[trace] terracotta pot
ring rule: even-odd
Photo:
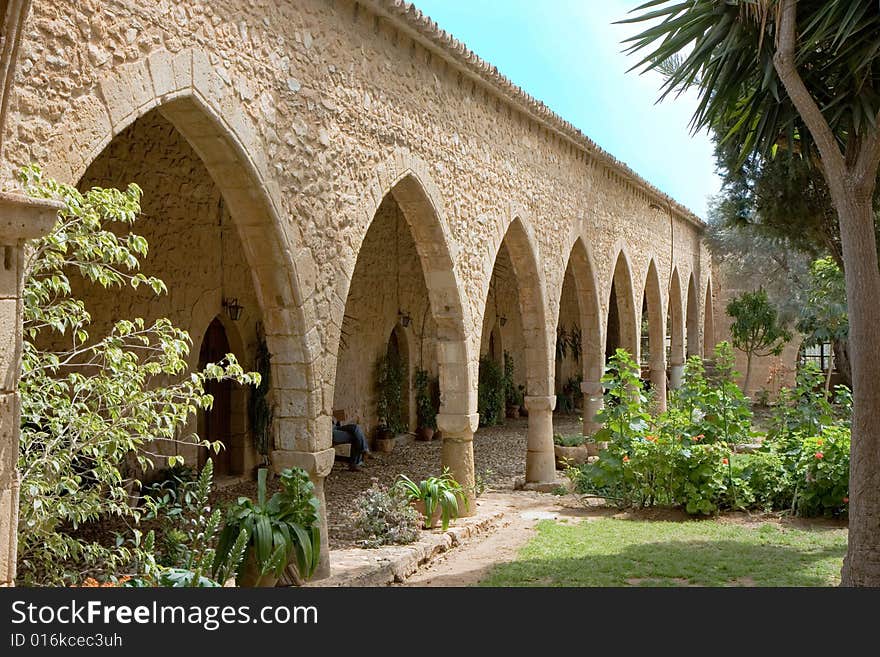
[[[595,442],[586,442],[585,445],[589,456],[598,456],[600,449],[599,444]]]
[[[558,445],[554,445],[554,450],[557,469],[563,469],[568,465],[579,465],[587,462],[589,455],[586,445],[567,447]]]
[[[266,573],[260,576],[252,546],[249,550],[249,554],[245,562],[244,567],[238,580],[239,587],[275,587],[278,581],[278,579],[273,572]]]
[[[506,417],[511,419],[520,417],[520,405],[508,405],[506,408]]]
[[[393,438],[380,438],[375,439],[375,451],[379,452],[390,453],[392,452],[394,447],[395,441]]]
[[[416,432],[416,439],[420,441],[429,441],[433,438],[434,434],[434,429],[430,427],[419,427]]]
[[[433,529],[441,526],[441,517],[442,511],[439,503],[435,508],[432,516],[429,529]],[[423,521],[422,528],[429,528],[424,525],[425,514],[425,506],[423,500],[414,500],[410,503],[419,513]]]

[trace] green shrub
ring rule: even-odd
[[[580,434],[567,435],[555,434],[554,437],[554,444],[557,445],[567,447],[573,447],[583,445],[586,441],[586,437]]]
[[[750,502],[745,506],[753,507],[766,511],[787,509],[791,507],[794,494],[794,481],[792,475],[785,467],[784,461],[778,453],[771,451],[759,451],[748,454],[736,454],[733,459],[733,476],[735,481],[741,482],[741,486],[750,492]]]
[[[505,413],[505,383],[504,376],[498,363],[488,356],[482,356],[479,362],[478,385],[478,411],[480,419],[480,426],[494,426],[502,423]]]
[[[418,538],[422,521],[420,514],[410,504],[408,499],[399,488],[386,486],[376,483],[358,496],[355,500],[354,524],[359,544],[370,549],[384,545],[413,543]]]
[[[848,493],[850,458],[850,430],[844,427],[829,427],[819,436],[806,437],[803,441],[799,471],[802,476],[799,480],[795,506],[798,514],[805,516],[814,516],[818,515],[835,516],[846,513],[848,508]]]

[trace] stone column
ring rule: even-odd
[[[526,396],[524,402],[528,412],[528,435],[526,469],[526,483],[541,483],[552,482],[556,480],[556,475],[553,436],[553,421],[552,412],[556,403],[556,395],[548,396]]]
[[[583,381],[581,384],[581,390],[584,395],[583,434],[590,437],[603,427],[596,417],[597,413],[604,407],[604,401],[603,397],[604,389],[601,383],[597,381]]]
[[[460,516],[470,516],[476,514],[475,471],[473,447],[473,436],[479,424],[479,414],[438,414],[436,417],[438,430],[442,432],[442,446],[441,461],[442,467],[449,469],[456,481],[460,483],[466,492],[467,500],[467,509],[460,509]]]
[[[19,430],[19,399],[17,389],[19,379],[22,332],[22,306],[21,297],[24,272],[24,242],[45,234],[51,229],[62,205],[54,201],[38,200],[14,194],[0,192],[0,586],[14,586],[16,564],[19,488],[17,466]]]
[[[665,355],[661,350],[660,354],[656,356],[652,356],[650,367],[650,378],[655,395],[657,412],[662,412],[666,410],[667,406],[667,378]]]
[[[332,448],[313,452],[309,451],[277,450],[272,452],[271,459],[273,470],[277,473],[286,468],[299,467],[306,471],[315,487],[314,492],[320,503],[320,562],[311,579],[315,580],[330,577],[330,560],[329,535],[324,488],[324,480],[332,469],[335,457],[336,451]]]
[[[670,389],[675,390],[680,388],[682,383],[684,370],[684,362],[674,360],[670,362],[669,369]]]

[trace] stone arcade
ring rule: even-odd
[[[56,208],[15,193],[15,170],[35,162],[49,175],[81,187],[138,184],[144,188],[144,215],[136,228],[151,244],[145,270],[166,280],[170,294],[156,300],[133,294],[89,296],[99,322],[126,313],[168,318],[194,336],[193,365],[210,350],[232,350],[246,367],[252,366],[260,326],[272,355],[273,467],[300,466],[309,472],[319,490],[334,461],[330,427],[334,410],[370,426],[376,419],[371,381],[374,360],[393,346],[411,374],[417,366],[439,377],[442,461],[466,487],[474,485],[473,435],[477,428],[477,379],[480,354],[511,352],[529,416],[526,480],[537,484],[554,479],[553,411],[563,378],[583,381],[585,433],[595,431],[605,357],[617,346],[651,355],[642,361],[658,394],[679,381],[686,354],[702,354],[714,343],[711,268],[700,219],[639,177],[401,0],[253,0],[173,2],[169,0],[84,0],[74,3],[10,0],[0,2],[0,190],[0,245],[5,253],[0,281],[0,583],[11,584],[15,571],[18,352],[20,348],[20,259],[23,241],[49,229]],[[222,423],[229,449],[226,474],[245,474],[255,463],[241,391],[231,391]],[[581,335],[578,357],[558,363],[554,347],[559,326]],[[228,299],[237,299],[243,314],[234,322],[223,311]],[[413,429],[414,403],[406,398],[406,421]],[[647,312],[648,339],[639,334]],[[330,572],[326,549],[320,574]]]

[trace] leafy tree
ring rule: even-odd
[[[128,231],[140,211],[140,188],[131,184],[125,191],[95,188],[84,194],[72,187],[42,177],[38,168],[27,168],[21,175],[28,192],[35,197],[61,199],[65,205],[51,233],[31,244],[23,290],[23,341],[21,381],[21,429],[18,464],[21,474],[18,559],[19,573],[24,584],[76,584],[86,577],[148,572],[155,567],[152,537],[143,538],[136,526],[143,512],[131,502],[140,485],[138,472],[152,468],[162,445],[191,444],[219,450],[221,446],[183,433],[190,418],[200,408],[210,408],[213,398],[203,388],[208,379],[230,378],[242,384],[259,384],[259,375],[245,373],[230,354],[224,363],[209,364],[203,372],[187,373],[187,357],[191,343],[189,335],[162,318],[150,324],[139,318],[116,320],[106,335],[93,337],[89,331],[91,318],[83,300],[73,295],[71,278],[81,278],[88,285],[110,288],[149,286],[156,295],[166,292],[164,282],[137,271],[148,246],[144,238]],[[83,525],[115,517],[133,528],[131,535],[97,541],[80,532]],[[166,460],[171,466],[182,458],[173,455]]]
[[[880,94],[875,83],[880,77],[880,8],[874,0],[728,0],[722,3],[715,0],[653,0],[641,6],[632,21],[652,20],[652,25],[631,39],[631,50],[651,49],[641,64],[653,69],[673,56],[682,57],[666,81],[664,94],[694,86],[702,96],[693,121],[694,128],[728,127],[723,141],[737,148],[740,162],[751,156],[768,162],[780,147],[823,174],[837,216],[849,306],[850,346],[854,399],[852,431],[851,481],[853,490],[848,551],[842,574],[842,585],[880,585],[880,561],[875,554],[880,532],[880,435],[875,431],[880,419],[880,287],[873,201],[880,162]]]
[[[791,334],[779,323],[777,311],[769,301],[766,292],[762,289],[752,292],[746,292],[732,299],[727,305],[726,312],[734,320],[730,327],[731,339],[734,347],[744,352],[747,358],[746,374],[743,383],[743,392],[747,392],[751,376],[753,357],[758,356],[777,355],[781,353],[784,346],[791,338]]]
[[[796,327],[805,336],[804,345],[809,346],[846,341],[849,331],[849,326],[843,273],[832,258],[828,257],[814,261],[810,269],[811,276],[807,299]],[[831,373],[833,368],[829,366],[825,381],[825,392],[827,397],[829,390]]]

